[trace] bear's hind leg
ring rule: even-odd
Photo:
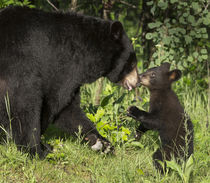
[[[35,110],[31,111],[27,111],[25,110],[23,111],[18,113],[17,116],[19,117],[15,117],[12,121],[12,129],[13,139],[19,149],[26,151],[29,151],[31,155],[35,155],[37,153],[41,159],[42,158],[45,157],[47,153],[42,150],[41,142],[40,129],[40,123],[39,116]]]
[[[0,100],[0,128],[1,126],[0,135],[2,141],[2,139],[6,140],[8,138],[12,138],[12,142],[13,140],[17,146],[18,149],[26,152],[30,152],[31,155],[35,155],[36,153],[41,157],[45,156],[44,155],[44,151],[43,153],[40,142],[40,116],[39,112],[41,107],[37,105],[37,102],[30,102],[25,98],[22,96],[13,97],[12,94],[9,98],[11,102],[6,105],[10,107],[9,111],[6,110],[6,106],[3,96]]]
[[[12,129],[13,139],[17,145],[18,149],[22,149],[22,150],[30,152],[32,156],[36,154],[37,153],[38,154],[40,158],[44,158],[46,156],[47,152],[48,151],[45,152],[42,145],[41,144],[41,127],[40,116],[42,104],[42,100],[40,96],[35,92],[30,92],[34,90],[31,90],[27,88],[26,89],[28,90],[19,90],[16,92],[16,96],[15,98],[12,94],[11,97],[11,115],[12,119],[11,123],[12,125]],[[21,93],[18,91],[22,91]]]

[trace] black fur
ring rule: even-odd
[[[8,115],[5,109],[4,95],[8,92],[11,108],[13,138],[16,144],[21,147],[25,146],[29,147],[32,154],[37,152],[41,155],[43,151],[40,144],[40,135],[43,134],[50,123],[54,122],[66,131],[72,134],[78,131],[79,124],[82,126],[82,134],[91,136],[92,145],[99,138],[103,144],[110,144],[107,140],[101,137],[91,122],[85,116],[83,112],[80,108],[80,102],[79,89],[82,84],[92,82],[105,75],[111,81],[116,83],[123,79],[132,70],[136,63],[136,57],[132,46],[120,22],[107,21],[97,18],[71,13],[49,13],[34,9],[30,9],[26,7],[11,7],[0,10],[0,125],[8,131],[10,130]],[[130,55],[134,55],[131,60]]]
[[[193,125],[189,118],[186,115],[183,108],[180,103],[176,94],[172,91],[171,86],[172,82],[178,80],[181,76],[181,71],[177,70],[169,71],[170,63],[163,63],[161,66],[149,69],[144,73],[140,74],[140,83],[148,88],[150,92],[150,107],[149,112],[143,111],[132,105],[128,110],[128,115],[141,122],[141,124],[137,130],[137,139],[139,139],[142,134],[148,130],[155,130],[159,132],[160,138],[162,143],[160,148],[154,153],[153,157],[156,168],[157,168],[163,172],[163,170],[157,160],[170,160],[173,154],[175,158],[182,157],[185,159],[189,157],[193,152]],[[188,144],[186,144],[185,137],[187,137]]]

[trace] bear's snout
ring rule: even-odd
[[[134,88],[136,88],[139,84],[139,80],[137,68],[136,66],[130,73],[126,75],[122,82],[123,87],[129,90],[130,91]]]

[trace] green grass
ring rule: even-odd
[[[154,150],[152,147],[146,147],[142,149],[137,149],[132,147],[128,148],[124,146],[116,147],[115,155],[109,156],[105,156],[90,150],[87,146],[71,140],[67,140],[64,142],[59,142],[59,146],[63,148],[58,148],[56,153],[55,151],[53,156],[43,160],[36,158],[31,159],[17,150],[14,144],[5,145],[0,147],[0,182],[44,182],[49,183],[66,182],[99,182],[107,183],[122,182],[126,183],[141,182],[143,183],[148,182],[155,183],[166,182],[173,183],[182,182],[178,174],[174,171],[168,175],[160,175],[155,169],[152,164],[152,154]],[[210,179],[208,162],[208,157],[204,149],[200,152],[196,152],[195,157],[194,170],[191,179],[194,182],[203,182],[207,183]]]
[[[0,183],[31,183],[39,182],[42,183],[56,183],[60,182],[65,183],[148,183],[179,183],[183,182],[180,174],[175,169],[164,175],[159,174],[155,169],[152,162],[152,155],[158,146],[158,141],[157,134],[153,132],[149,132],[144,135],[138,144],[133,143],[132,138],[133,127],[135,122],[128,118],[122,124],[131,131],[131,136],[128,136],[129,141],[120,142],[116,141],[115,146],[116,150],[114,155],[104,155],[92,151],[87,145],[80,142],[81,139],[74,139],[70,137],[61,138],[57,136],[58,132],[52,126],[43,139],[54,147],[53,153],[49,154],[46,159],[41,160],[37,157],[31,158],[25,153],[18,151],[13,143],[5,143],[0,146]],[[194,157],[193,168],[189,182],[200,183],[210,183],[210,143],[209,130],[206,126],[209,119],[209,107],[207,93],[199,93],[193,90],[183,89],[179,96],[187,111],[191,118],[194,125],[195,136],[194,143]],[[112,117],[106,119],[120,123],[121,119],[119,116],[121,115],[120,111],[121,107],[125,108],[132,103],[129,100],[134,97],[134,92],[130,92],[121,103],[116,106],[108,104],[104,110],[108,113],[107,115]],[[92,102],[94,102],[93,96],[90,91],[97,86],[93,85],[84,87],[82,92],[82,96],[83,105],[87,97],[91,97]],[[118,88],[115,93],[117,99],[122,95],[123,90],[118,91]],[[106,88],[105,88],[101,98],[110,94]],[[143,108],[147,107],[146,103],[142,104],[136,103],[135,104]],[[147,100],[148,97],[146,93],[143,100]],[[114,98],[111,98],[109,103],[113,102]],[[112,116],[112,112],[117,114]],[[113,135],[110,131],[109,135]],[[85,93],[86,90],[89,94]]]
[[[63,145],[62,149],[59,153],[65,155],[58,158],[54,157],[53,161],[49,159],[42,160],[36,159],[31,159],[17,151],[14,145],[10,144],[9,146],[1,146],[0,165],[1,163],[0,174],[0,182],[76,182],[139,182],[163,182],[161,181],[175,182],[179,182],[179,177],[174,175],[165,177],[166,176],[161,176],[157,173],[152,165],[152,160],[151,158],[152,152],[147,148],[140,150],[130,148],[126,149],[125,147],[116,147],[116,154],[112,156],[106,156],[93,152],[86,146],[67,140]]]

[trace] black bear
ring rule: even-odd
[[[28,147],[33,155],[36,151],[41,156],[44,152],[40,140],[41,133],[42,135],[50,123],[54,123],[59,127],[71,134],[76,134],[80,125],[82,128],[82,134],[88,139],[92,149],[106,152],[110,151],[110,142],[102,137],[80,108],[80,97],[79,92],[80,86],[86,83],[90,83],[103,76],[108,78],[111,82],[118,83],[130,90],[135,87],[138,82],[137,63],[136,56],[131,43],[119,21],[108,21],[101,19],[73,13],[51,13],[25,7],[8,7],[0,11],[0,126],[11,134],[18,147]],[[7,111],[5,105],[5,96],[8,92],[10,103],[11,119],[9,123]]]
[[[193,125],[189,118],[186,115],[183,108],[180,103],[176,95],[171,88],[172,82],[177,81],[181,76],[181,71],[177,69],[170,71],[170,63],[163,63],[161,66],[152,68],[147,70],[146,72],[139,75],[140,80],[140,84],[148,88],[150,92],[150,105],[149,112],[143,111],[134,106],[128,107],[128,115],[141,122],[141,124],[137,130],[137,135],[140,136],[148,130],[154,130],[158,131],[161,141],[161,147],[154,153],[153,158],[156,168],[163,172],[163,170],[157,160],[171,160],[172,154],[178,161],[179,157],[188,158],[193,152]]]

